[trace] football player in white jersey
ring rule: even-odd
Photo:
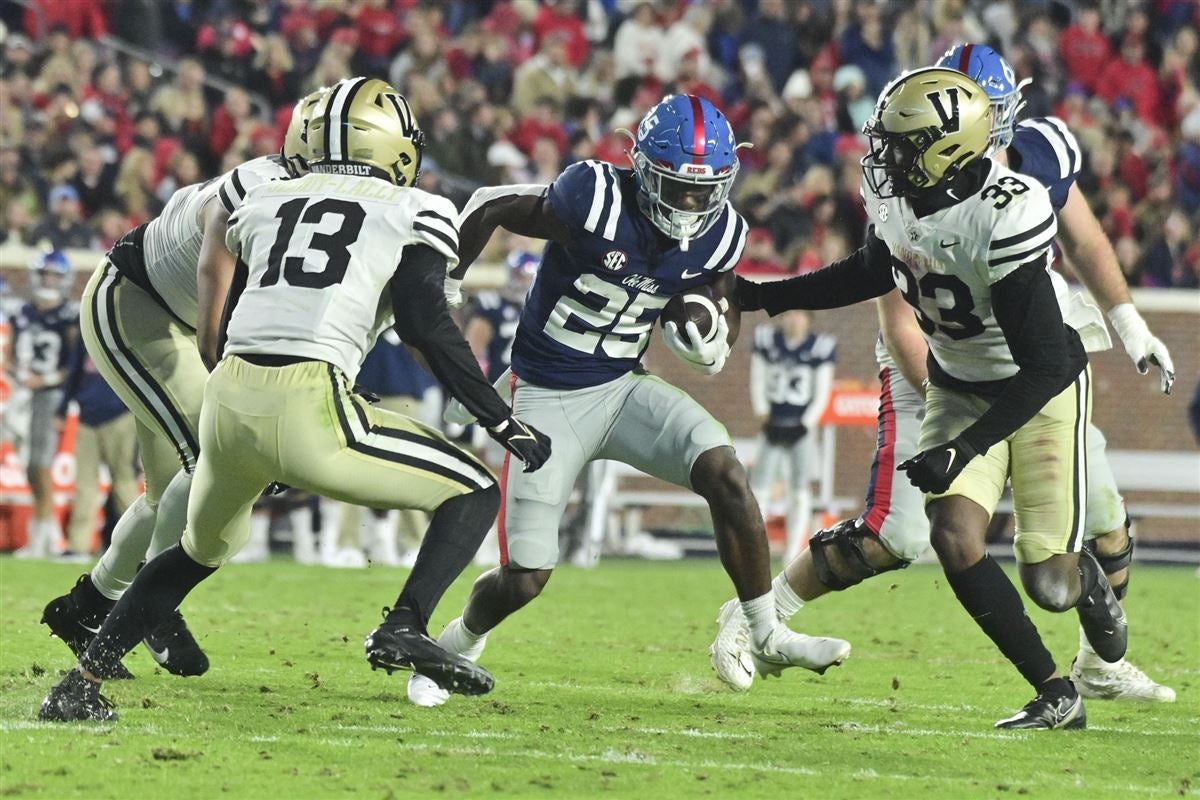
[[[447,690],[477,695],[491,690],[492,676],[469,660],[446,652],[424,633],[428,618],[445,589],[469,562],[496,515],[500,491],[487,467],[436,431],[412,419],[374,407],[350,389],[362,361],[378,334],[389,326],[425,356],[438,379],[531,472],[550,456],[549,439],[519,421],[487,382],[450,316],[442,292],[446,273],[458,263],[454,204],[416,188],[424,139],[405,100],[381,79],[355,78],[337,83],[317,104],[310,123],[311,174],[250,188],[228,223],[227,245],[237,254],[238,267],[225,316],[223,357],[207,382],[200,427],[200,452],[182,542],[145,565],[73,670],[49,693],[40,717],[56,721],[113,719],[113,713],[99,693],[100,683],[136,641],[245,544],[249,514],[258,495],[274,480],[342,501],[381,508],[416,508],[433,513],[415,568],[384,622],[366,638],[366,652],[372,667],[417,669]]]
[[[303,174],[307,170],[305,132],[308,116],[324,90],[308,95],[296,104],[281,153],[249,161],[219,178],[177,189],[159,217],[128,232],[106,254],[85,289],[81,305],[81,326],[84,342],[99,371],[134,414],[145,477],[145,493],[120,517],[108,549],[90,573],[80,577],[72,590],[47,604],[41,620],[79,656],[84,651],[110,610],[134,579],[140,564],[177,543],[183,531],[190,482],[198,454],[198,426],[205,381],[215,362],[217,327],[232,277],[234,257],[224,245],[227,218],[250,187]],[[200,675],[208,669],[208,660],[177,612],[147,634],[145,645],[157,662],[175,675]],[[122,667],[116,668],[119,677],[133,677]]]
[[[1052,612],[1075,608],[1094,650],[1110,663],[1123,657],[1126,645],[1125,616],[1095,557],[1081,550],[1087,474],[1085,433],[1091,406],[1087,357],[1078,334],[1065,323],[1048,269],[1057,224],[1046,188],[986,158],[991,112],[987,95],[977,83],[952,69],[930,68],[907,73],[888,85],[864,131],[873,145],[863,161],[863,193],[872,226],[866,245],[848,258],[814,274],[764,286],[740,280],[738,294],[744,309],[761,308],[773,313],[796,307],[836,308],[898,289],[914,310],[930,350],[926,414],[916,456],[898,466],[925,493],[933,546],[959,601],[1038,694],[1018,714],[997,723],[997,727],[1048,729],[1085,726],[1083,702],[1070,681],[1061,675],[1004,571],[985,553],[984,538],[988,521],[1010,476],[1018,530],[1015,546],[1021,580],[1033,602]]]
[[[916,454],[920,425],[925,413],[924,396],[928,350],[913,313],[897,292],[878,300],[882,331],[876,350],[882,382],[878,441],[863,513],[815,535],[807,551],[787,565],[775,588],[780,618],[789,619],[800,607],[830,592],[847,589],[889,570],[905,567],[929,547],[929,528],[920,492],[894,467]],[[1088,288],[1107,313],[1137,369],[1144,373],[1156,365],[1163,393],[1169,393],[1175,375],[1169,351],[1136,311],[1114,252],[1075,180],[1083,164],[1079,146],[1062,121],[1054,117],[1016,121],[1023,102],[1011,66],[995,51],[983,45],[964,44],[950,49],[937,65],[964,71],[985,89],[993,108],[989,156],[1046,186],[1057,214],[1060,246]],[[1095,424],[1088,426],[1088,490],[1084,547],[1092,550],[1120,600],[1128,588],[1133,546],[1123,501],[1105,454],[1106,440]],[[1176,694],[1125,659],[1110,664],[1095,654],[1081,629],[1079,651],[1072,663],[1071,680],[1083,696],[1110,699],[1173,702]],[[710,650],[717,675],[735,690],[749,690],[752,679],[741,666],[746,648],[747,626],[732,601],[722,608],[719,632]],[[1094,308],[1077,296],[1069,298],[1065,280],[1051,272],[1068,324],[1078,330],[1089,352],[1111,346]]]

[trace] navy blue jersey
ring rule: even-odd
[[[521,305],[495,291],[484,291],[476,296],[472,315],[485,319],[492,327],[492,336],[487,349],[487,378],[494,383],[511,364],[513,347],[522,311]]]
[[[768,425],[779,427],[797,426],[802,423],[805,414],[813,400],[816,372],[820,366],[836,362],[836,338],[830,335],[810,333],[803,341],[793,344],[788,342],[783,332],[777,326],[767,324],[755,328],[754,354],[762,358],[765,365],[765,395],[770,407]]]
[[[532,384],[559,389],[585,388],[613,380],[632,370],[641,360],[660,312],[672,296],[711,283],[737,264],[745,245],[748,225],[728,202],[712,228],[690,242],[686,252],[675,242],[666,241],[638,207],[636,181],[632,171],[593,160],[570,165],[549,187],[548,202],[554,213],[574,235],[569,245],[549,242],[535,282],[527,297],[513,349],[512,368],[519,377]]]
[[[435,380],[414,358],[393,330],[389,329],[382,333],[365,358],[356,379],[356,383],[375,393],[386,397],[395,396],[422,397],[428,389],[436,384]]]
[[[1082,167],[1082,157],[1078,143],[1063,121],[1055,117],[1041,117],[1023,121],[1016,126],[1013,139],[1008,148],[1010,168],[1037,180],[1047,188],[1054,210],[1059,212],[1065,203],[1070,189],[1075,182]]]
[[[74,303],[64,302],[50,309],[43,310],[30,303],[25,304],[13,319],[12,324],[15,347],[15,360],[18,373],[44,376],[59,376],[45,385],[47,389],[62,384],[73,358],[72,349],[76,346],[79,315],[78,308]]]

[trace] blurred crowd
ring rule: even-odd
[[[27,5],[0,4],[5,32],[0,90],[0,208],[5,236],[60,247],[107,247],[130,226],[155,216],[175,188],[218,174],[243,160],[277,150],[293,103],[301,94],[353,74],[382,75],[408,95],[430,140],[424,186],[461,202],[478,184],[549,181],[569,162],[594,157],[625,164],[625,141],[616,130],[633,127],[646,109],[670,91],[707,96],[726,111],[741,139],[749,142],[734,200],[754,225],[747,267],[788,273],[812,269],[854,248],[862,234],[858,160],[865,150],[859,131],[883,85],[901,70],[930,64],[957,41],[988,42],[1007,55],[1019,79],[1030,78],[1025,116],[1058,114],[1077,136],[1086,157],[1081,181],[1133,285],[1196,287],[1200,281],[1200,57],[1197,53],[1200,4],[1187,0],[420,0],[28,0]]]

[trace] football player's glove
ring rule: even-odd
[[[762,310],[764,306],[762,298],[762,284],[745,279],[739,275],[736,279],[735,297],[737,305],[743,312]]]
[[[1160,373],[1160,389],[1165,394],[1171,393],[1175,377],[1173,363],[1168,350],[1164,343],[1151,332],[1142,316],[1131,303],[1122,303],[1109,310],[1108,315],[1128,354],[1141,374],[1146,374],[1150,365],[1156,366]]]
[[[723,369],[731,349],[728,340],[728,324],[723,314],[718,314],[715,333],[708,341],[704,341],[695,322],[689,320],[684,327],[686,338],[682,337],[675,322],[667,322],[664,328],[664,341],[675,356],[693,368],[707,375],[715,375]]]
[[[460,308],[464,304],[465,300],[462,290],[462,280],[447,276],[444,281],[444,294],[449,308],[454,309]]]
[[[353,393],[361,397],[369,404],[374,405],[379,403],[381,399],[379,395],[364,387],[356,384],[352,390]]]
[[[528,473],[536,471],[547,461],[551,454],[551,439],[533,427],[523,422],[515,416],[510,416],[498,425],[487,429],[490,436],[524,463],[524,472]]]
[[[924,451],[899,465],[897,469],[906,472],[911,483],[923,492],[929,494],[938,494],[946,492],[956,478],[977,453],[972,447],[959,437],[945,444]]]

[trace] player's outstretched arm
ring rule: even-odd
[[[875,235],[873,229],[868,232],[866,244],[847,257],[814,272],[785,280],[761,284],[738,277],[736,298],[742,311],[764,310],[773,316],[788,310],[798,309],[815,310],[839,308],[884,295],[896,287],[891,272],[890,251],[885,243]]]
[[[1166,347],[1151,331],[1132,303],[1130,292],[1112,245],[1078,185],[1072,185],[1059,215],[1060,240],[1068,258],[1089,290],[1109,317],[1128,354],[1143,375],[1151,364],[1159,367],[1162,391],[1169,394],[1174,381],[1173,363]]]
[[[445,256],[427,245],[411,245],[404,248],[401,262],[389,285],[395,320],[395,329],[403,341],[419,351],[442,386],[485,426],[493,437],[524,462],[526,471],[533,471],[542,465],[550,456],[550,439],[516,418],[485,377],[461,332],[450,316],[443,290],[447,261]]]
[[[197,267],[198,306],[197,311],[197,343],[201,358],[206,368],[212,372],[221,356],[220,347],[222,315],[229,295],[236,264],[235,256],[228,250],[225,241],[230,213],[218,202],[210,202],[203,213],[203,237]]]

